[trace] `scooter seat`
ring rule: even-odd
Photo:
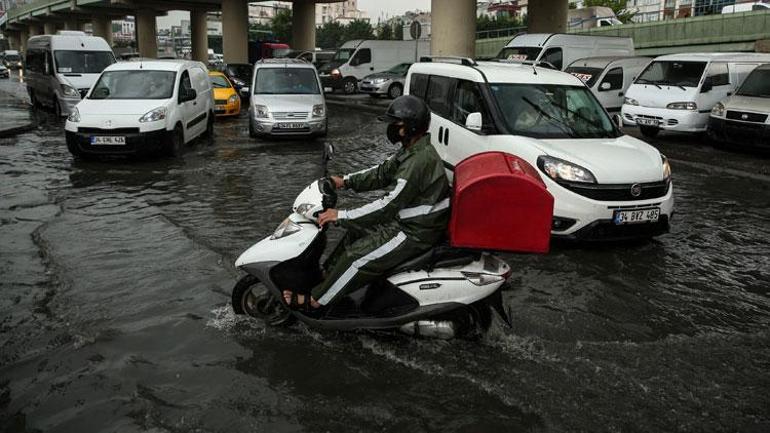
[[[455,248],[445,245],[440,245],[418,256],[412,258],[404,262],[392,269],[388,274],[391,275],[408,271],[426,270],[430,271],[435,268],[446,267],[464,266],[480,258],[481,254],[480,252]]]

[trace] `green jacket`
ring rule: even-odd
[[[406,235],[425,243],[435,243],[445,235],[450,215],[450,191],[442,160],[430,142],[430,136],[426,134],[411,146],[407,148],[402,147],[392,156],[380,165],[344,176],[345,186],[357,192],[362,192],[387,188],[389,192],[382,198],[358,208],[338,211],[338,222],[343,226],[354,224],[359,227],[390,223],[396,221]]]

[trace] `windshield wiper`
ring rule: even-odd
[[[584,116],[578,112],[571,110],[566,107],[551,101],[554,106],[567,112],[583,120],[589,124],[596,128],[604,134],[604,138],[612,138],[612,136],[605,130],[603,125]],[[592,137],[586,137],[578,134],[578,138],[594,138]]]
[[[561,122],[550,114],[548,113],[526,97],[522,97],[522,100],[528,104],[532,107],[539,113],[549,119],[567,135],[572,138],[579,138],[574,132]]]
[[[641,84],[650,84],[655,86],[662,90],[662,87],[656,83],[646,79],[637,78],[636,83]]]

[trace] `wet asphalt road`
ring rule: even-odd
[[[270,232],[285,217],[297,192],[324,173],[321,142],[249,140],[246,119],[219,122],[215,145],[196,143],[180,159],[74,162],[64,144],[61,122],[41,113],[41,127],[0,143],[0,432],[337,432],[360,431],[413,432],[770,432],[770,176],[766,157],[715,150],[690,139],[662,136],[654,142],[673,162],[677,212],[671,233],[646,243],[596,246],[555,246],[548,256],[506,256],[515,271],[503,300],[513,319],[513,330],[496,322],[481,341],[433,341],[370,333],[319,333],[297,325],[284,329],[268,328],[258,321],[234,317],[229,306],[230,289],[240,274],[231,265],[240,252]],[[329,170],[338,174],[370,166],[395,149],[383,139],[383,130],[367,112],[332,105],[329,139],[338,150]]]

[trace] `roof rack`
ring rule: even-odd
[[[307,60],[296,58],[266,58],[268,59],[262,58],[257,63],[283,64],[308,64]]]
[[[525,60],[505,59],[493,58],[488,61],[505,64],[518,64],[536,66],[548,69],[559,70],[549,62],[545,61],[540,61],[536,62],[531,60]]]
[[[478,66],[474,59],[468,57],[454,56],[420,56],[420,62],[429,62],[446,63],[459,64],[465,66]]]

